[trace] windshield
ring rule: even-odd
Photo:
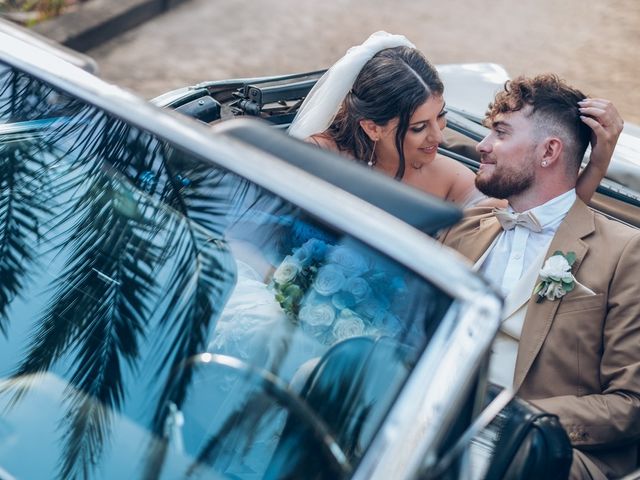
[[[0,452],[0,470],[19,478],[218,478],[342,478],[353,472],[441,320],[458,305],[430,283],[354,238],[333,229],[288,202],[238,176],[16,70],[0,63]]]

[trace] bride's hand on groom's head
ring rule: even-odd
[[[614,105],[611,101],[600,98],[587,98],[578,103],[582,121],[592,129],[590,164],[592,168],[596,167],[604,178],[606,172],[613,154],[619,136],[622,131],[624,123],[622,118]]]

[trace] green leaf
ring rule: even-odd
[[[565,255],[565,257],[569,265],[572,266],[575,262],[577,257],[575,252],[571,251]]]
[[[568,284],[563,284],[563,288],[567,293],[571,291],[575,288],[575,282],[572,282]]]

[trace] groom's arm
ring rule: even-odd
[[[540,408],[558,415],[563,425],[569,434],[573,445],[579,447],[608,447],[640,440],[640,277],[640,231],[629,240],[622,252],[610,285],[608,300],[608,309],[602,334],[604,347],[599,371],[602,387],[602,393],[582,396],[561,396],[531,401]]]

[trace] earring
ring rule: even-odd
[[[546,161],[542,161],[541,164],[542,167],[546,167],[547,166],[547,162]]]
[[[374,142],[370,157],[367,163],[367,165],[371,168],[375,165],[376,161],[374,159],[375,148],[378,140],[376,139]]]

